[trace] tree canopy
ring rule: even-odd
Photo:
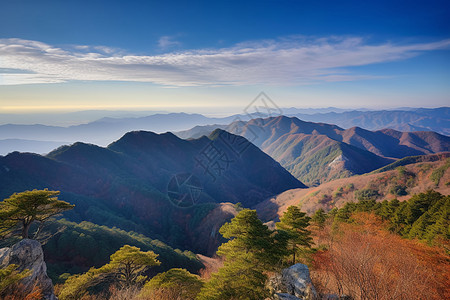
[[[445,196],[433,190],[426,191],[428,192],[413,195],[409,200],[401,202],[396,199],[389,201],[386,200],[381,202],[362,200],[356,203],[347,203],[341,208],[335,211],[335,221],[348,222],[352,221],[352,215],[356,212],[373,212],[389,223],[388,226],[391,231],[407,238],[414,238],[426,241],[430,244],[446,244],[446,240],[450,239],[450,217],[450,196]]]
[[[174,268],[165,272],[158,274],[146,283],[141,293],[141,296],[146,299],[148,298],[153,299],[180,299],[193,300],[200,291],[203,285],[203,281],[196,275],[192,274],[184,269],[178,268]]]
[[[323,228],[325,222],[327,218],[327,216],[325,212],[322,208],[319,208],[314,214],[311,219],[311,220],[319,226],[319,228]]]
[[[286,249],[287,237],[284,233],[280,234],[271,230],[259,220],[255,210],[244,209],[237,214],[230,222],[225,224],[221,227],[220,232],[224,237],[230,240],[220,246],[217,253],[225,259],[224,265],[217,273],[213,274],[211,280],[205,284],[197,299],[246,299],[250,300],[255,299],[263,299],[268,296],[268,291],[265,284],[267,279],[266,272],[275,270],[284,255],[286,255]]]
[[[110,263],[101,268],[100,272],[106,271],[110,273],[115,273],[118,279],[123,282],[127,287],[147,279],[142,274],[148,267],[161,265],[157,258],[158,255],[151,251],[144,252],[139,250],[140,248],[128,245],[125,245],[109,257],[111,258]]]
[[[115,284],[119,284],[128,287],[138,284],[142,284],[148,277],[143,274],[150,266],[157,266],[161,263],[157,259],[158,255],[151,251],[144,252],[133,246],[125,245],[111,255],[109,263],[97,269],[92,267],[88,272],[83,274],[70,276],[67,280],[59,295],[60,299],[66,300],[79,299],[88,293],[88,289],[98,284],[106,283]]]
[[[4,236],[12,233],[17,226],[21,227],[21,238],[28,238],[30,226],[35,222],[42,224],[53,216],[73,208],[75,206],[58,199],[59,191],[49,191],[48,189],[40,190],[35,190],[18,193],[15,193],[8,198],[0,202],[0,235]]]
[[[288,234],[291,251],[293,255],[293,260],[292,264],[296,263],[295,257],[298,246],[311,247],[312,242],[311,233],[310,231],[306,229],[309,226],[310,218],[296,206],[290,206],[280,219],[280,222],[276,223],[276,229],[285,231]]]

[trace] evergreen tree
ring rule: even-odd
[[[335,221],[347,221],[351,219],[352,214],[356,211],[374,212],[384,220],[389,220],[389,230],[408,238],[415,238],[421,240],[426,240],[429,244],[433,244],[436,239],[445,240],[450,238],[450,196],[445,196],[435,191],[431,190],[424,193],[414,195],[407,201],[401,202],[397,199],[375,203],[374,200],[363,200],[356,203],[347,203],[342,209],[337,209],[328,215],[335,216]]]
[[[165,299],[178,299],[193,300],[200,291],[203,285],[203,282],[198,275],[194,275],[184,269],[174,268],[162,273],[158,274],[145,284],[140,295],[143,299],[159,299],[165,296]]]
[[[443,198],[443,194],[430,190],[425,193],[418,194],[411,197],[411,198],[408,202],[408,206],[406,212],[406,220],[408,224],[413,224],[424,213],[432,206],[441,199]]]
[[[295,264],[296,262],[296,251],[299,246],[306,247],[310,248],[312,243],[311,232],[307,228],[309,224],[311,218],[309,217],[296,206],[290,206],[287,210],[283,215],[280,220],[276,225],[277,229],[287,232],[289,239],[290,248],[293,255],[293,259],[292,263]]]
[[[111,262],[99,269],[99,273],[111,273],[116,275],[115,277],[122,281],[126,287],[128,287],[134,284],[141,282],[147,278],[141,274],[150,267],[160,265],[160,262],[156,259],[158,255],[151,251],[143,252],[137,247],[125,245],[110,256]]]
[[[213,274],[211,280],[205,284],[198,297],[199,300],[230,299],[256,300],[263,299],[269,295],[266,286],[267,277],[265,272],[275,270],[286,253],[287,237],[285,233],[277,233],[269,230],[258,218],[255,210],[244,209],[237,214],[235,218],[230,222],[225,224],[221,227],[220,232],[224,237],[230,240],[219,247],[218,254],[225,258],[224,265],[216,274]]]
[[[401,233],[407,225],[407,220],[406,211],[408,206],[408,202],[401,202],[395,211],[390,219],[390,224],[389,229],[394,232],[397,233]]]
[[[336,211],[335,218],[338,222],[339,221],[345,222],[349,220],[352,214],[356,211],[358,205],[352,202],[348,202],[340,209]]]
[[[109,263],[97,269],[92,267],[88,272],[83,274],[70,276],[65,283],[59,294],[59,298],[63,300],[70,300],[81,299],[84,295],[88,293],[88,289],[96,285],[104,283],[118,283],[128,287],[142,283],[148,278],[142,274],[150,267],[161,265],[157,259],[157,255],[152,251],[143,252],[138,248],[133,246],[125,245],[111,255]]]
[[[11,233],[16,226],[21,226],[21,237],[25,239],[29,237],[29,227],[35,222],[41,223],[41,225],[51,217],[65,211],[72,209],[74,206],[64,201],[58,200],[59,191],[50,191],[47,189],[42,190],[37,190],[27,191],[19,193],[15,193],[0,203],[0,235],[5,235]]]
[[[323,228],[325,222],[328,216],[322,208],[319,208],[314,214],[312,217],[311,221],[315,223],[320,227],[318,228]]]

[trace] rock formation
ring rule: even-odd
[[[303,264],[296,264],[288,268],[282,270],[281,274],[275,276],[270,279],[270,285],[274,292],[274,299],[285,300],[292,300],[296,299],[307,300],[312,300],[317,299],[317,293],[311,281],[310,276],[309,270],[307,266]]]
[[[27,269],[31,271],[31,275],[21,280],[20,283],[23,288],[23,292],[26,294],[31,292],[35,286],[39,286],[42,291],[45,300],[58,300],[54,294],[54,291],[52,281],[47,275],[47,268],[44,260],[44,256],[41,244],[37,241],[29,239],[24,239],[9,248],[4,248],[0,249],[0,267],[3,268],[11,264],[14,264],[18,266],[18,272]]]

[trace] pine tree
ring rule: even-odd
[[[312,222],[316,223],[319,227],[319,228],[323,228],[325,222],[328,216],[322,208],[319,208],[314,214],[312,218],[311,219]]]
[[[157,259],[157,255],[152,251],[143,252],[138,248],[133,246],[125,245],[111,255],[109,263],[97,269],[92,267],[88,272],[83,274],[70,276],[67,280],[60,292],[59,298],[63,300],[71,300],[80,299],[87,293],[89,288],[98,284],[105,283],[118,283],[126,287],[142,283],[148,278],[142,274],[150,267],[161,265]]]
[[[99,273],[111,273],[116,274],[117,278],[124,283],[125,286],[128,287],[139,282],[142,282],[146,277],[142,276],[143,272],[150,267],[160,265],[160,262],[156,259],[158,255],[151,251],[144,252],[139,250],[140,248],[128,245],[124,245],[110,257],[110,263],[99,269]]]
[[[306,228],[309,226],[310,218],[296,206],[290,206],[280,219],[280,222],[276,223],[277,229],[282,230],[288,233],[291,252],[293,255],[293,259],[292,263],[295,264],[296,262],[296,253],[299,246],[306,247],[310,248],[312,243],[311,232]]]
[[[178,299],[193,300],[200,291],[203,285],[203,281],[196,275],[192,274],[184,269],[174,268],[165,272],[158,274],[145,284],[140,294],[143,299],[160,299],[164,296],[164,299]]]
[[[221,227],[220,232],[224,237],[230,240],[220,246],[217,253],[221,256],[225,258],[224,265],[216,274],[213,274],[211,280],[205,284],[197,298],[201,300],[228,299],[258,300],[263,299],[269,295],[266,286],[267,277],[265,272],[275,270],[282,258],[286,254],[287,236],[283,233],[278,233],[270,231],[258,218],[255,210],[244,209],[230,222],[225,224]]]
[[[53,216],[73,208],[74,206],[64,201],[58,200],[59,191],[50,191],[47,189],[42,190],[37,190],[27,191],[19,193],[15,193],[0,203],[0,235],[10,234],[16,226],[21,226],[21,236],[24,240],[29,237],[29,230],[31,225],[35,222],[42,224]]]

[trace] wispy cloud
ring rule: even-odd
[[[182,44],[178,41],[176,41],[174,37],[170,36],[162,36],[158,41],[158,46],[163,50],[165,50],[176,46],[180,46]]]
[[[350,67],[407,59],[428,51],[450,48],[450,40],[403,45],[388,43],[374,45],[366,43],[362,38],[333,37],[318,39],[294,38],[238,44],[232,47],[217,49],[201,49],[192,51],[174,52],[161,55],[134,55],[106,47],[79,46],[57,47],[36,41],[17,39],[0,39],[0,85],[40,83],[54,83],[72,80],[103,81],[124,81],[147,82],[169,86],[236,85],[266,84],[273,85],[301,85],[321,82],[357,80],[376,77],[369,74],[362,74],[355,71],[350,71]],[[169,40],[160,45],[167,46],[174,42]],[[17,72],[2,72],[2,70],[21,70]]]

